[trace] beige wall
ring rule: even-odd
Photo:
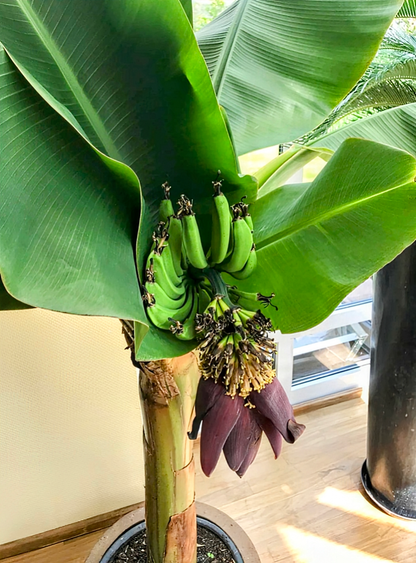
[[[140,501],[144,498],[141,441],[141,423],[135,370],[130,362],[118,320],[67,315],[37,309],[35,310],[0,313],[0,544],[51,529]]]

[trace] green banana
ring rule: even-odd
[[[180,219],[173,214],[169,219],[168,227],[169,239],[169,244],[171,252],[174,267],[177,275],[180,276],[185,272],[181,264],[182,258],[182,252],[183,234],[182,223]]]
[[[193,304],[193,297],[194,287],[188,287],[184,304],[180,307],[175,309],[159,306],[158,306],[157,302],[147,307],[146,311],[153,324],[159,328],[165,330],[170,330],[172,323],[171,318],[175,319],[175,321],[183,322],[191,312]]]
[[[148,258],[146,266],[146,279],[151,282],[150,275],[152,272],[153,276],[153,280],[159,284],[170,298],[175,299],[179,298],[183,292],[183,279],[177,276],[172,264],[172,268],[169,268],[171,262],[166,263],[163,255],[166,249],[164,249],[162,255],[152,251]]]
[[[253,244],[253,238],[252,233],[247,223],[243,220],[241,216],[238,216],[233,219],[232,227],[233,231],[233,247],[232,252],[228,260],[221,265],[220,269],[230,273],[237,272],[243,269],[249,257]]]
[[[253,232],[254,227],[252,217],[248,212],[245,216],[243,213],[243,218],[249,227],[252,232]]]
[[[192,266],[199,269],[203,269],[207,267],[207,261],[203,249],[199,229],[194,212],[193,211],[191,201],[186,196],[182,195],[178,203],[179,203],[180,209],[179,214],[182,221],[183,231],[183,238],[187,257]]]
[[[182,331],[176,332],[176,337],[180,340],[192,340],[196,337],[195,324],[195,316],[198,311],[199,302],[198,293],[194,287],[193,294],[193,304],[192,309],[189,315],[185,320],[182,325]]]
[[[146,290],[153,295],[155,300],[155,304],[159,307],[174,309],[180,308],[185,302],[186,298],[186,286],[184,283],[182,286],[182,294],[177,298],[171,298],[157,282],[154,283],[146,282],[145,285]]]
[[[243,202],[242,203],[241,210],[243,219],[244,219],[247,224],[252,232],[254,228],[252,216],[250,214],[248,210],[248,205]],[[245,197],[241,199],[245,199]]]
[[[260,307],[260,303],[257,299],[257,293],[246,292],[230,288],[229,293],[231,300],[237,305],[249,310],[256,310]]]
[[[234,286],[229,288],[228,292],[231,298],[235,303],[235,304],[251,311],[256,310],[260,308],[260,306],[266,307],[271,306],[277,310],[278,308],[271,302],[275,295],[276,294],[272,293],[268,296],[258,293],[245,292],[238,289]]]
[[[257,266],[257,256],[254,243],[253,244],[248,258],[246,263],[244,267],[240,271],[236,272],[232,272],[231,274],[234,278],[241,279],[245,279],[249,277],[253,273]]]
[[[164,193],[164,199],[161,201],[159,209],[159,220],[167,223],[169,218],[174,214],[172,203],[170,198],[170,194],[171,186],[166,181],[162,186]]]
[[[223,262],[226,257],[228,250],[230,238],[231,224],[231,216],[227,199],[221,190],[222,186],[222,181],[213,182],[214,192],[212,210],[212,223],[211,246],[211,257],[210,262],[213,264],[218,264]]]
[[[188,264],[189,262],[186,254],[186,250],[183,238],[183,236],[182,237],[181,257],[181,262],[180,264],[182,269],[185,270],[188,268]],[[182,235],[183,235],[183,231],[182,230]]]

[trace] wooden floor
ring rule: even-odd
[[[366,405],[360,398],[301,415],[297,419],[307,425],[307,430],[301,439],[293,446],[286,445],[278,462],[274,460],[266,439],[254,464],[242,480],[228,470],[223,459],[212,477],[208,479],[197,470],[197,499],[221,509],[232,517],[247,531],[257,548],[263,563],[416,563],[416,523],[395,519],[384,514],[367,502],[362,494],[359,477],[361,465],[365,457],[366,421]],[[3,563],[83,563],[89,551],[102,532],[89,535],[28,554],[5,559]]]

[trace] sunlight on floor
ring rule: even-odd
[[[291,526],[279,527],[278,530],[293,555],[293,563],[353,563],[393,563],[390,559],[386,559],[357,550],[301,530]]]
[[[376,521],[378,523],[385,523],[393,527],[402,529],[411,532],[416,532],[416,522],[401,519],[389,516],[369,503],[363,496],[360,491],[351,491],[339,490],[334,488],[328,487],[324,491],[318,498],[319,503],[329,507],[336,508],[341,510],[367,519]]]

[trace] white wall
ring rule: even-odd
[[[61,526],[143,500],[142,430],[135,370],[131,364],[118,320],[67,315],[37,309],[17,312],[0,312],[0,544]]]

